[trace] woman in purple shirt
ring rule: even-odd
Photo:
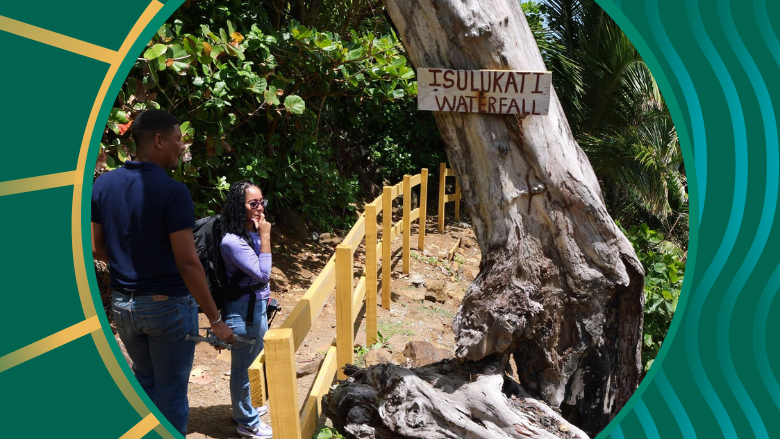
[[[238,424],[236,433],[241,437],[256,438],[272,438],[271,428],[261,420],[257,409],[252,406],[248,375],[248,368],[257,357],[263,346],[263,337],[268,328],[266,309],[270,293],[269,283],[272,264],[270,235],[271,225],[265,220],[264,211],[266,204],[261,190],[250,181],[245,180],[234,183],[229,190],[222,212],[222,221],[224,236],[221,243],[221,250],[228,277],[241,276],[239,287],[256,286],[255,292],[242,296],[239,300],[227,303],[224,310],[225,322],[233,331],[235,335],[256,340],[254,345],[236,342],[231,351],[231,365],[230,388],[233,414],[233,418]],[[254,294],[256,300],[250,301],[250,294]],[[253,304],[252,320],[248,318]]]

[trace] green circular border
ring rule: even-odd
[[[667,0],[627,1],[601,0],[597,1],[631,39],[654,73],[672,114],[683,150],[691,196],[690,250],[683,291],[673,323],[657,360],[633,397],[600,437],[766,437],[780,421],[780,388],[773,372],[780,366],[780,357],[768,350],[766,340],[778,327],[774,295],[780,286],[780,255],[773,251],[780,239],[772,223],[777,202],[777,128],[773,105],[780,100],[780,88],[770,81],[779,74],[780,48],[773,26],[780,24],[780,8],[761,0],[735,8],[726,0],[676,2]],[[0,210],[32,212],[43,202],[73,212],[80,224],[61,224],[48,231],[62,238],[69,226],[81,234],[80,244],[45,237],[37,223],[20,214],[5,218],[7,246],[1,271],[12,294],[0,301],[11,315],[4,320],[8,340],[0,344],[0,369],[10,353],[48,336],[97,315],[100,329],[80,338],[0,372],[0,386],[5,386],[4,413],[9,420],[1,430],[11,438],[32,432],[35,426],[56,422],[58,436],[91,437],[120,437],[151,415],[161,423],[146,436],[177,437],[136,382],[117,347],[105,316],[93,307],[101,302],[91,266],[89,235],[89,196],[93,176],[89,165],[70,185],[47,181],[50,188],[19,189],[15,186],[36,186],[28,177],[68,173],[67,163],[95,161],[102,131],[93,126],[86,153],[75,147],[51,148],[63,158],[41,164],[17,152],[21,137],[14,137],[19,130],[36,131],[29,114],[5,110],[3,121],[11,141],[3,146],[9,159],[0,170],[15,178],[0,178]],[[116,52],[117,33],[128,32],[149,3],[94,2],[91,13],[63,15],[62,8],[52,4],[0,6],[0,16],[73,37],[88,38],[90,43]],[[95,89],[104,78],[107,64],[8,34],[7,23],[0,21],[0,36],[7,44],[25,48],[22,58],[32,63],[44,56],[64,71],[81,68],[85,89]],[[166,2],[139,34],[118,66],[104,96],[115,96],[135,60],[153,34],[183,1]],[[52,91],[23,69],[36,67],[31,63],[4,75],[24,91],[32,105],[51,106]],[[45,249],[38,260],[56,256],[47,266],[56,279],[47,279],[39,286],[18,274],[35,273],[19,255],[37,254],[27,247]],[[60,113],[57,124],[76,128],[62,130],[64,139],[85,125],[85,106],[73,97],[73,110]],[[107,20],[117,23],[105,39],[83,32],[84,27]],[[106,121],[113,102],[103,99],[95,121]],[[79,290],[79,267],[86,267],[89,293]],[[46,311],[21,312],[38,302],[57,304]],[[31,147],[49,151],[48,139],[31,137]],[[80,189],[80,198],[67,200]]]

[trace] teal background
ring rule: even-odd
[[[774,300],[780,283],[780,227],[776,227],[779,157],[776,105],[780,100],[780,52],[780,2],[709,0],[598,0],[599,4],[618,22],[650,66],[673,115],[683,149],[691,199],[690,248],[683,292],[673,324],[659,357],[631,400],[599,438],[701,438],[773,437],[780,426],[780,355],[770,344],[780,329],[780,305]],[[74,170],[94,98],[109,68],[107,64],[0,31],[0,43],[13,48],[18,61],[3,68],[0,78],[6,86],[0,121],[3,132],[0,182]],[[71,235],[73,186],[0,197],[2,249],[0,309],[4,310],[0,357],[85,319],[75,280]],[[55,432],[57,437],[103,438],[119,437],[143,418],[127,401],[107,371],[91,337],[85,336],[0,374],[1,437],[29,436],[36,425]],[[117,51],[148,2],[90,1],[75,5],[66,2],[4,3],[0,8],[1,15]],[[150,410],[172,431],[135,382],[115,343],[101,306],[93,272],[89,236],[89,196],[102,128],[124,77],[153,34],[182,1],[172,0],[167,3],[136,41],[118,71],[102,103],[89,148],[80,205],[83,254],[75,255],[86,262],[89,284],[103,330],[119,365]],[[57,133],[59,142],[51,143],[51,132]],[[146,437],[158,437],[160,428]]]

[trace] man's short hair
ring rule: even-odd
[[[141,113],[133,119],[132,130],[132,137],[138,147],[143,147],[152,142],[157,133],[165,136],[169,134],[179,122],[175,116],[167,112],[155,109],[149,109]]]

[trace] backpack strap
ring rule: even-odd
[[[248,308],[246,322],[246,326],[253,326],[254,320],[254,312],[256,301],[256,293],[252,292],[249,296]]]

